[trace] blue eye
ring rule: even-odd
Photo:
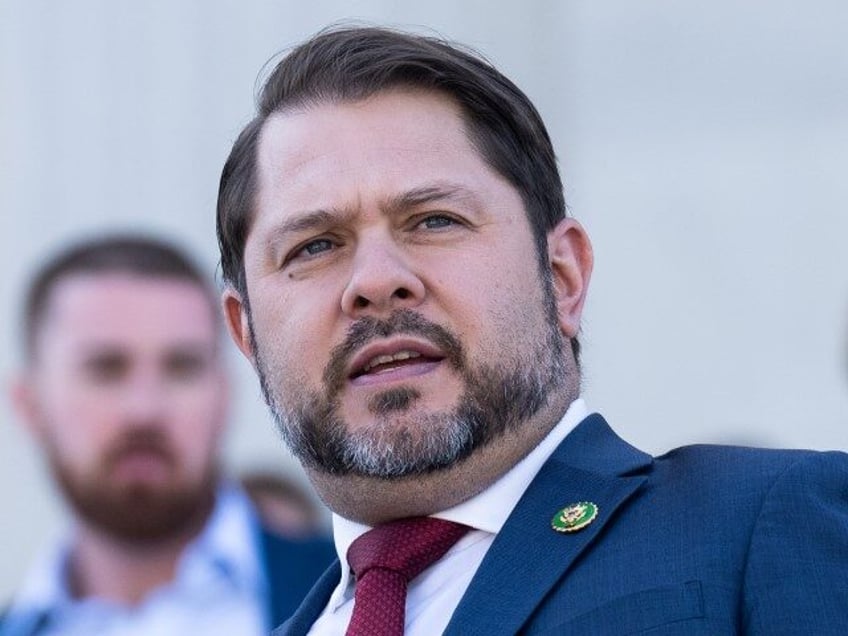
[[[280,267],[299,264],[301,265],[316,264],[331,256],[344,245],[344,241],[334,236],[330,235],[307,240],[295,247],[287,254]]]
[[[428,229],[437,229],[447,227],[455,224],[456,220],[444,215],[433,215],[427,217],[421,221],[421,224]]]
[[[311,241],[302,247],[302,251],[311,256],[327,251],[333,248],[333,242],[324,238]]]

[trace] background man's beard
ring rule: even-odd
[[[218,469],[213,464],[198,483],[157,485],[138,482],[116,483],[109,475],[108,462],[104,462],[95,473],[80,475],[66,464],[54,448],[49,455],[51,469],[64,495],[73,509],[86,523],[117,540],[140,545],[149,545],[181,537],[201,527],[213,508]]]
[[[431,472],[450,466],[528,421],[548,402],[548,396],[566,383],[564,340],[555,319],[547,323],[548,334],[534,338],[528,334],[515,335],[527,339],[527,353],[518,359],[500,361],[499,366],[468,368],[458,337],[409,310],[394,312],[385,322],[368,317],[355,323],[344,343],[331,354],[331,361],[324,375],[325,394],[314,393],[293,404],[295,393],[289,392],[284,400],[273,392],[270,376],[254,340],[254,350],[261,389],[286,443],[304,465],[335,475],[357,475],[384,478],[397,478]],[[369,340],[396,333],[421,335],[437,344],[446,355],[444,363],[450,364],[463,380],[465,390],[452,411],[413,415],[409,412],[418,396],[414,389],[402,388],[379,393],[369,403],[369,409],[375,417],[372,425],[354,430],[340,418],[338,396],[347,378],[340,373],[350,356]],[[554,311],[548,298],[547,313]]]

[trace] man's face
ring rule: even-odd
[[[565,385],[563,326],[572,337],[580,319],[560,320],[557,276],[542,278],[529,225],[519,193],[487,165],[468,141],[458,107],[440,94],[393,90],[355,103],[326,103],[274,115],[265,123],[258,151],[259,187],[255,216],[244,252],[249,309],[232,290],[224,295],[227,317],[237,342],[257,366],[265,394],[289,444],[309,468],[332,474],[395,478],[438,471],[471,456],[508,433],[533,429],[512,442],[530,447],[538,438],[538,429],[528,425]]]
[[[195,284],[177,279],[149,278],[117,273],[113,274],[73,274],[60,281],[51,293],[24,388],[24,411],[71,506],[85,523],[120,539],[147,542],[175,536],[202,520],[213,500],[219,443],[226,406],[225,380],[218,361],[217,326],[205,292]]]

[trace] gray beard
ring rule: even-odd
[[[468,367],[458,338],[443,328],[408,310],[394,312],[385,322],[366,317],[353,325],[345,342],[333,352],[324,377],[325,393],[313,392],[294,405],[293,391],[288,392],[288,402],[277,399],[250,325],[257,368],[262,392],[285,442],[304,466],[334,475],[354,475],[388,479],[394,479],[433,472],[453,465],[532,419],[548,402],[548,396],[566,385],[567,373],[564,358],[565,341],[553,312],[547,335],[528,343],[529,352],[509,368],[490,366]],[[394,389],[375,395],[368,406],[375,419],[370,426],[353,431],[339,416],[338,395],[346,378],[339,375],[350,355],[370,339],[398,333],[421,335],[435,343],[447,354],[444,363],[451,364],[462,378],[465,388],[453,410],[411,416],[408,412],[418,398],[417,390],[406,388]],[[549,296],[547,309],[550,316],[555,309]]]

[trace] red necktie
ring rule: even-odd
[[[345,636],[401,636],[404,631],[405,605],[407,584],[429,566],[440,558],[470,529],[466,526],[439,519],[424,517],[397,520],[374,528],[356,539],[351,545],[347,554],[347,560],[356,577],[355,595],[353,614]]]

